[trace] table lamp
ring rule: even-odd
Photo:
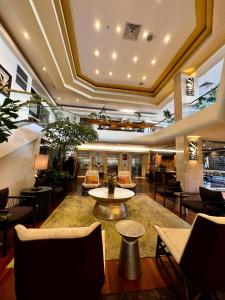
[[[38,190],[37,183],[37,179],[39,175],[39,171],[42,170],[46,170],[48,167],[48,159],[49,159],[48,155],[36,154],[35,155],[35,156],[33,164],[33,169],[36,170],[37,170],[37,174],[35,176],[36,180],[35,185],[35,190]]]

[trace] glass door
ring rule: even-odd
[[[89,168],[91,164],[91,154],[86,152],[81,152],[79,153],[78,154],[78,176],[85,176],[86,172]]]
[[[113,173],[118,174],[118,154],[110,154],[108,155],[107,156],[107,174],[111,174]]]
[[[132,177],[141,177],[142,175],[142,156],[138,154],[132,154]]]

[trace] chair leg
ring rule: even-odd
[[[159,258],[160,256],[160,238],[158,235],[157,240],[156,253],[156,258]]]
[[[84,187],[82,185],[82,196],[84,196]]]

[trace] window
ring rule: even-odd
[[[26,92],[27,87],[28,77],[27,75],[18,64],[17,66],[16,82],[23,90],[25,90]]]

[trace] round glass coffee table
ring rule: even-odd
[[[134,196],[134,192],[127,189],[119,188],[115,188],[115,190],[113,194],[108,193],[108,188],[104,187],[102,188],[97,188],[93,189],[88,192],[91,197],[96,200],[96,203],[93,210],[93,214],[98,218],[106,220],[119,220],[125,218],[128,214],[128,210],[127,206],[125,202],[132,198]]]

